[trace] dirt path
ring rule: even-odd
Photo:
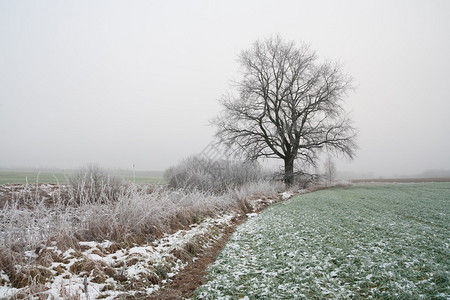
[[[145,300],[162,299],[172,300],[188,298],[192,296],[196,288],[204,283],[206,278],[207,273],[206,271],[208,266],[215,261],[219,253],[224,247],[228,239],[234,231],[236,227],[244,222],[248,218],[244,216],[232,222],[234,223],[225,229],[224,235],[211,246],[201,252],[197,256],[198,259],[191,263],[177,274],[173,278],[171,282],[166,285],[160,290],[149,296],[144,298]]]

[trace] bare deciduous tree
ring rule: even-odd
[[[298,47],[292,42],[287,42],[278,37],[255,42],[252,48],[242,52],[239,58],[243,71],[243,78],[235,84],[237,95],[230,94],[224,95],[221,102],[224,108],[222,112],[213,122],[218,128],[217,137],[237,154],[243,155],[246,159],[253,160],[261,157],[282,159],[284,163],[285,182],[292,185],[294,174],[294,163],[297,159],[317,167],[318,152],[324,147],[352,158],[356,149],[355,138],[356,132],[343,108],[343,101],[351,86],[351,78],[342,73],[339,65],[328,62],[319,62],[314,51],[304,44]]]

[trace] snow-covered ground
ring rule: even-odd
[[[45,288],[38,293],[32,291],[28,288],[19,289],[8,287],[7,283],[9,279],[3,270],[0,274],[5,285],[0,287],[0,299],[7,298],[19,292],[29,295],[31,300],[39,294],[46,294],[56,299],[65,299],[72,296],[78,296],[82,299],[94,299],[100,295],[103,299],[113,299],[120,294],[135,295],[140,293],[147,295],[158,289],[188,264],[179,258],[176,253],[189,252],[185,248],[188,243],[195,243],[199,247],[207,247],[209,243],[220,238],[226,226],[230,225],[233,213],[216,218],[209,218],[198,224],[192,224],[189,230],[180,230],[174,234],[168,235],[147,245],[118,249],[114,248],[111,242],[105,241],[101,243],[95,242],[80,242],[81,251],[70,249],[63,252],[55,247],[46,247],[39,252],[40,257],[47,255],[53,259],[47,268],[53,275],[51,281],[45,283]],[[37,255],[33,252],[28,252],[29,257],[36,259]],[[191,259],[195,260],[195,256],[190,252],[185,255],[192,255]]]
[[[202,299],[293,299],[329,298],[336,299],[363,298],[397,298],[450,299],[450,183],[445,183],[356,186],[350,188],[327,190],[298,196],[270,207],[238,227],[216,261],[209,269],[210,274],[208,282],[197,290],[195,298]]]

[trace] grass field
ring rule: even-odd
[[[57,183],[66,184],[66,179],[64,173],[56,173],[34,172],[27,172],[19,171],[21,172],[11,171],[0,171],[0,184],[14,184],[37,183],[35,182],[42,183]]]
[[[297,196],[287,202],[274,205],[238,228],[222,251],[217,260],[209,269],[209,280],[195,292],[197,299],[348,299],[372,298],[379,299],[450,299],[450,183],[418,183],[406,184],[363,185],[326,190]]]
[[[49,173],[45,172],[29,172],[19,171],[21,172],[13,171],[0,171],[0,185],[5,184],[23,184],[28,183],[59,183],[64,184],[67,182],[66,177],[70,174],[64,174],[60,172]],[[142,176],[120,176],[129,181],[135,182],[139,184],[160,184],[164,183],[164,179],[162,177]]]

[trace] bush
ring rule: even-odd
[[[235,188],[247,183],[260,181],[266,178],[267,174],[257,162],[233,162],[222,160],[215,161],[201,158],[197,156],[192,156],[182,161],[179,165],[170,168],[165,172],[164,177],[168,183],[169,187],[179,189],[195,189],[217,193],[221,193],[231,188]]]
[[[127,190],[125,181],[121,178],[116,176],[111,176],[103,169],[95,165],[91,165],[86,168],[78,170],[67,178],[70,196],[70,200],[75,202],[76,204],[95,203],[107,203],[111,201],[117,201],[122,194]]]
[[[305,189],[311,186],[313,186],[319,184],[323,181],[323,176],[319,174],[311,174],[306,172],[300,171],[294,172],[293,182],[291,188],[297,187],[301,189]],[[285,174],[283,169],[282,171],[274,173],[272,180],[275,181],[284,182],[285,178]]]

